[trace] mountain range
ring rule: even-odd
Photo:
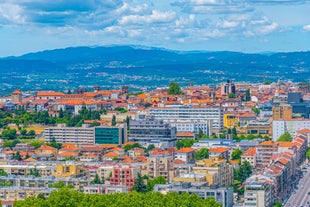
[[[8,57],[0,59],[0,69],[1,79],[0,84],[2,93],[9,92],[17,87],[23,90],[58,90],[73,89],[82,86],[88,88],[98,85],[103,88],[118,88],[123,85],[128,85],[135,90],[167,86],[172,81],[178,82],[184,86],[188,85],[190,81],[196,84],[213,84],[230,79],[237,81],[251,81],[256,82],[283,80],[302,81],[309,80],[310,76],[310,52],[270,53],[252,54],[224,51],[220,52],[204,51],[176,51],[158,48],[134,46],[108,46],[104,47],[77,47],[51,50],[27,54],[16,57]]]

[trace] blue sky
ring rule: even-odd
[[[129,44],[150,46],[181,50],[211,50],[220,51],[225,50],[246,52],[281,51],[303,51],[310,50],[310,0],[166,0],[38,0],[0,0],[0,56],[20,55],[25,53],[49,49],[77,46],[112,45],[124,45]]]

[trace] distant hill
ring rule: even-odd
[[[190,52],[133,46],[111,46],[109,47],[78,47],[62,49],[58,49],[26,54],[18,57],[9,57],[0,59],[0,73],[2,77],[0,84],[3,91],[9,91],[17,87],[24,89],[53,89],[62,90],[65,88],[75,88],[79,86],[90,87],[94,85],[112,88],[127,84],[134,88],[145,87],[149,88],[168,85],[170,81],[183,82],[185,86],[186,81],[192,81],[198,84],[212,84],[221,82],[228,78],[237,81],[253,81],[257,82],[266,80],[290,79],[294,81],[302,81],[310,78],[310,52],[272,53],[250,54],[222,51],[224,52],[190,51]],[[16,77],[13,79],[9,77]]]

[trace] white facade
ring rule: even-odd
[[[223,109],[219,107],[208,107],[202,108],[186,107],[182,106],[184,107],[180,107],[166,108],[168,107],[162,108],[152,108],[150,111],[150,115],[154,117],[155,119],[159,119],[164,120],[164,121],[169,123],[180,122],[189,122],[196,123],[194,122],[204,123],[208,123],[208,121],[212,121],[212,129],[218,131],[223,128]]]
[[[176,127],[177,132],[192,132],[197,135],[198,134],[200,129],[202,130],[204,134],[209,135],[209,136],[212,135],[212,121],[210,120],[206,122],[177,122],[171,123],[169,124],[173,127]]]
[[[273,141],[277,141],[277,140],[283,133],[288,132],[293,136],[293,137],[297,135],[297,131],[303,129],[310,128],[310,119],[306,119],[302,120],[275,120],[272,122],[273,130]]]

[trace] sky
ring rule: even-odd
[[[157,47],[178,50],[237,51],[248,53],[278,51],[284,52],[295,51],[310,51],[310,0],[0,0],[0,57],[22,54],[50,49],[81,46],[126,45],[137,45]]]

